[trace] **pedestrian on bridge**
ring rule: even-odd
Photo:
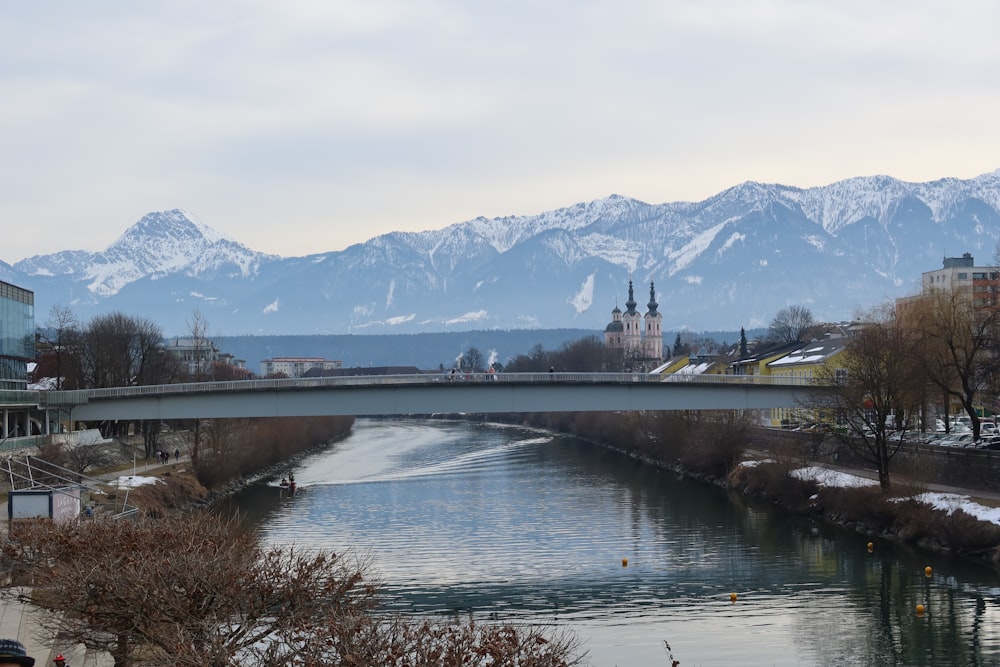
[[[25,646],[15,639],[0,639],[0,667],[33,667],[35,663],[35,658],[27,656]]]

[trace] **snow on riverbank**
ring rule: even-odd
[[[148,476],[136,476],[122,476],[118,477],[114,484],[118,488],[133,488],[144,485],[157,483],[161,481],[160,478]]]
[[[877,481],[851,474],[816,466],[812,466],[791,471],[791,475],[799,479],[810,479],[816,481],[819,485],[824,486],[844,488],[877,485]]]
[[[1000,525],[1000,508],[986,506],[973,501],[968,496],[952,493],[930,492],[915,495],[914,499],[938,510],[942,510],[950,514],[960,509],[979,520]],[[791,474],[800,479],[812,479],[822,486],[845,487],[857,487],[877,485],[877,481],[848,473],[813,466],[794,470]]]

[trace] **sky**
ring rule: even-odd
[[[234,0],[150,2],[53,0],[45,2],[4,2],[0,36],[0,215],[5,237],[0,259],[7,262],[63,250],[103,250],[148,212],[178,208],[254,250],[288,257],[338,250],[391,231],[429,231],[482,216],[532,215],[617,194],[652,203],[699,201],[746,180],[812,188],[855,176],[884,174],[915,183],[945,177],[970,178],[1000,168],[999,4],[990,0],[837,0],[553,0],[539,2],[476,0]]]

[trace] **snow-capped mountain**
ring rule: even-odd
[[[644,305],[652,281],[666,330],[729,330],[765,326],[778,310],[792,304],[808,306],[817,319],[842,320],[881,302],[917,291],[921,272],[940,268],[943,257],[972,253],[978,265],[994,265],[1000,231],[1000,170],[971,179],[910,183],[884,176],[860,177],[810,189],[746,181],[704,201],[649,204],[617,195],[535,215],[473,220],[422,233],[389,233],[340,251],[288,258],[254,252],[179,210],[149,213],[103,252],[66,251],[26,259],[11,266],[0,264],[0,278],[35,291],[37,322],[43,325],[52,305],[68,306],[82,321],[98,313],[118,311],[153,319],[169,334],[182,334],[196,308],[220,334],[404,333],[475,329],[564,328],[604,329],[615,306],[625,303],[629,279],[635,282],[637,300]]]

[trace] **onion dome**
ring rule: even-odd
[[[628,301],[626,302],[627,312],[633,314],[636,312],[635,308],[637,304],[634,298],[633,289],[633,284],[631,280],[629,281],[628,296]]]
[[[658,304],[655,299],[655,293],[654,284],[652,281],[650,284],[650,299],[647,305],[649,314],[656,314]]]

